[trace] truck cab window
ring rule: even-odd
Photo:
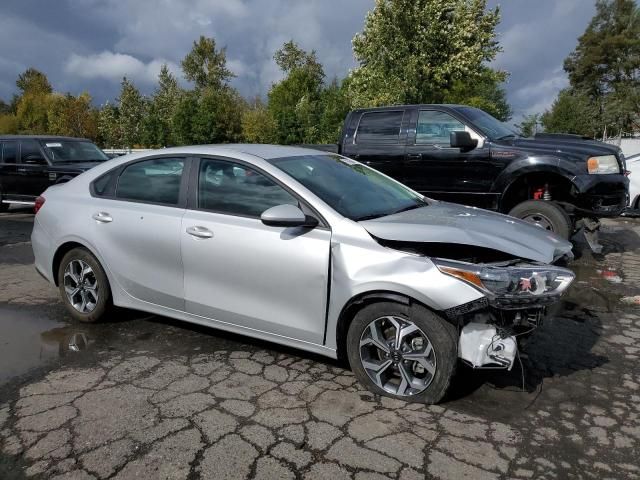
[[[26,164],[31,164],[46,165],[46,160],[40,149],[38,142],[34,140],[22,140],[21,143],[21,163]]]
[[[15,141],[5,141],[0,144],[0,155],[1,163],[14,164],[17,162],[17,150]]]
[[[362,144],[365,143],[378,143],[395,144],[399,143],[400,130],[403,118],[404,111],[381,111],[362,114],[356,133],[356,143]]]
[[[434,110],[421,110],[419,114],[416,132],[416,144],[434,144],[446,146],[450,146],[450,132],[455,131],[465,131],[465,125],[450,115],[446,113]]]

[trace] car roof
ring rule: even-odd
[[[0,135],[0,140],[14,140],[25,139],[48,140],[53,140],[76,141],[91,141],[90,139],[84,138],[50,135]]]
[[[267,160],[276,158],[319,154],[324,155],[329,155],[329,152],[294,146],[289,146],[262,144],[214,144],[210,145],[201,145],[174,147],[150,151],[141,152],[136,156],[140,157],[152,154],[185,154],[222,155],[236,153],[242,153],[252,155]]]

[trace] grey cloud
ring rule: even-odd
[[[189,2],[162,0],[137,0],[133,3],[114,0],[62,0],[54,2],[31,0],[5,0],[0,25],[0,98],[8,99],[15,90],[15,76],[30,65],[45,71],[57,90],[77,93],[87,89],[99,103],[116,97],[122,75],[130,76],[144,93],[151,93],[161,63],[167,62],[172,70],[179,71],[179,63],[199,35],[213,36],[220,47],[226,47],[230,67],[238,75],[232,82],[246,96],[263,95],[281,75],[273,61],[273,54],[286,40],[293,39],[306,49],[315,49],[328,77],[342,77],[355,65],[351,48],[351,38],[362,29],[366,12],[373,7],[373,0],[193,0]],[[495,61],[495,65],[512,73],[506,89],[517,121],[522,114],[546,108],[567,80],[561,69],[562,61],[573,47],[594,12],[591,0],[510,0],[502,5],[503,20],[499,28],[504,51]],[[498,2],[490,0],[490,7]]]

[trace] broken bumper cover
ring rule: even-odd
[[[595,175],[578,175],[573,180],[578,190],[575,194],[575,208],[581,212],[592,215],[596,217],[617,217],[625,210],[629,199],[629,182],[628,178],[621,174],[601,174]]]

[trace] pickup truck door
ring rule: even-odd
[[[42,193],[53,183],[49,177],[49,165],[38,141],[30,139],[20,140],[20,161],[17,166],[18,190],[17,194],[32,197],[36,197]]]
[[[415,130],[411,129],[408,137],[404,164],[405,178],[404,182],[413,189],[433,198],[486,208],[496,208],[498,196],[490,192],[492,184],[502,168],[492,164],[488,147],[483,145],[466,152],[458,148],[451,148],[449,136],[451,131],[469,131],[474,138],[481,138],[471,128],[449,113],[436,109],[421,109],[413,112],[412,119],[416,126]]]
[[[17,193],[18,188],[17,184],[18,142],[13,140],[8,140],[0,142],[0,191],[4,195],[13,195]]]
[[[405,154],[406,130],[409,119],[403,108],[395,110],[382,110],[363,113],[360,118],[352,142],[343,145],[343,154],[368,165],[392,177],[402,181],[402,166]]]

